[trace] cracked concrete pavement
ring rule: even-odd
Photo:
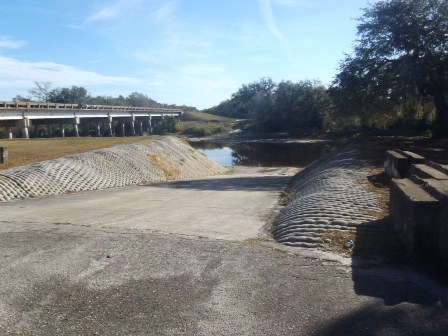
[[[350,260],[333,255],[290,247],[255,239],[266,232],[264,227],[277,208],[278,197],[294,170],[288,169],[240,168],[228,175],[203,179],[113,189],[18,201],[0,204],[0,335],[35,335],[333,335],[444,335],[448,333],[447,294],[446,288],[411,270],[398,267],[351,265]]]

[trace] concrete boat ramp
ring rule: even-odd
[[[0,204],[0,335],[326,335],[446,335],[448,330],[447,295],[446,288],[411,270],[399,267],[352,265],[349,259],[308,249],[286,246],[266,241],[266,228],[279,209],[278,198],[296,170],[289,168],[237,168],[233,172],[221,175],[153,184],[142,183],[124,187],[5,202]]]
[[[138,230],[144,232],[153,231],[200,237],[238,241],[266,236],[269,232],[264,226],[276,213],[279,196],[289,179],[298,171],[294,168],[250,168],[238,167],[232,174],[228,174],[197,179],[174,181],[166,183],[144,184],[125,187],[69,194],[53,197],[16,201],[0,204],[3,223],[14,226],[13,223],[27,223],[30,229],[44,227],[61,228],[65,226],[64,232],[72,229],[68,227],[82,226],[97,229],[118,228],[128,230]]]

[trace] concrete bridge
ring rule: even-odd
[[[122,136],[152,133],[153,127],[153,121],[162,119],[167,116],[180,117],[184,111],[180,109],[120,106],[77,104],[67,104],[24,102],[6,102],[0,101],[0,126],[7,130],[9,138],[13,138],[14,131],[18,131],[23,138],[51,136],[65,137],[67,131],[78,138],[81,134],[99,136],[113,136],[118,134]]]

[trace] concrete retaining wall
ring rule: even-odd
[[[81,154],[74,155],[0,171],[0,201],[6,201],[23,198],[35,197],[124,186],[152,182],[157,182],[178,179],[199,177],[224,173],[226,169],[200,153],[178,138],[172,137],[165,137],[158,140],[117,146]]]
[[[392,180],[390,194],[390,215],[405,247],[409,254],[434,259],[442,259],[448,262],[448,171],[446,167],[425,160],[421,162],[413,164],[412,159],[408,157],[408,162],[403,164],[408,168],[401,172],[400,176],[405,178]],[[386,160],[385,171],[394,177],[391,167],[391,160]]]

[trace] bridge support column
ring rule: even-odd
[[[101,127],[98,123],[97,128],[97,136],[100,137],[101,137]]]
[[[132,116],[131,123],[132,135],[134,136],[136,135],[135,126],[135,116]]]
[[[143,136],[143,122],[141,121],[139,122],[140,128],[140,135]]]
[[[30,124],[29,119],[24,117],[22,121],[23,124],[22,129],[22,137],[29,139],[29,128]]]
[[[125,137],[125,124],[124,120],[121,124],[122,128],[122,137]]]
[[[148,124],[148,133],[151,134],[152,134],[152,120],[151,115],[149,115]]]
[[[8,135],[9,139],[13,139],[13,136],[12,127],[9,127],[9,134]]]
[[[4,164],[8,163],[8,148],[6,147],[0,147],[0,164]]]
[[[75,117],[74,128],[76,138],[77,137],[79,137],[79,127],[80,121],[79,117]]]
[[[65,133],[64,124],[59,124],[60,134],[62,138],[65,138]]]
[[[113,135],[113,120],[112,116],[109,115],[108,120],[109,132],[109,136],[112,137]]]

